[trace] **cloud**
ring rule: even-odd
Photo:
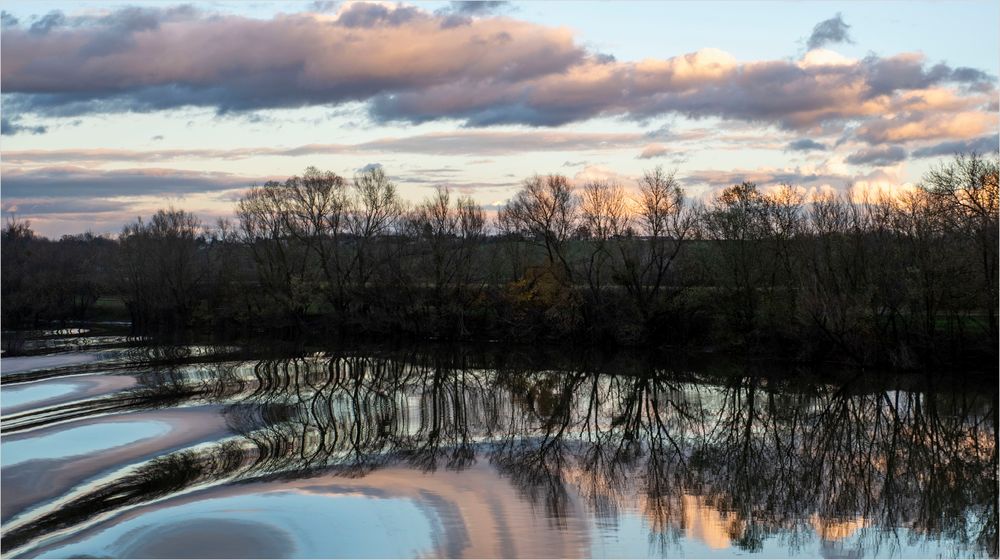
[[[787,151],[809,151],[826,150],[827,146],[823,144],[807,138],[791,141],[786,148]]]
[[[442,18],[411,7],[358,2],[346,5],[333,17],[323,14],[278,15],[269,20],[147,8],[141,14],[147,23],[123,27],[123,10],[98,19],[74,20],[73,25],[48,27],[44,35],[15,27],[2,36],[2,79],[11,109],[58,115],[126,111],[149,111],[188,106],[214,107],[219,113],[340,103],[464,80],[515,82],[562,71],[584,57],[585,51],[574,43],[570,30],[505,19],[483,18],[464,26],[441,28]]]
[[[796,167],[788,169],[770,169],[696,170],[684,173],[680,180],[686,185],[707,185],[711,187],[726,187],[746,181],[750,181],[760,185],[772,185],[789,184],[798,186],[805,185],[840,185],[845,186],[851,183],[853,177],[827,170]]]
[[[384,151],[440,155],[505,155],[541,151],[597,151],[632,148],[645,140],[644,135],[637,133],[597,133],[550,131],[503,132],[497,131],[478,131],[459,133],[432,133],[400,138],[387,138],[355,145],[354,149],[366,151]]]
[[[339,12],[338,24],[350,28],[396,27],[425,17],[424,13],[415,7],[398,5],[391,7],[381,4],[357,2],[349,4]]]
[[[132,203],[127,201],[102,199],[94,200],[71,198],[40,198],[36,199],[20,199],[16,202],[4,201],[1,212],[9,214],[14,213],[24,216],[66,214],[123,212],[131,207]]]
[[[460,0],[450,2],[451,9],[457,13],[468,15],[483,15],[493,13],[510,5],[510,2],[498,0]]]
[[[355,170],[358,173],[366,173],[374,170],[383,168],[383,164],[377,162],[369,163]]]
[[[450,2],[448,7],[436,10],[435,15],[443,18],[440,24],[441,28],[446,28],[467,25],[471,23],[474,17],[483,17],[503,11],[510,6],[510,2],[494,0],[460,0]]]
[[[198,172],[175,169],[132,169],[98,170],[68,166],[62,166],[27,170],[4,168],[2,172],[3,194],[5,200],[48,197],[65,197],[87,199],[95,197],[104,198],[139,196],[156,196],[211,192],[247,187],[253,183],[253,179],[220,172]]]
[[[950,141],[944,142],[914,150],[911,157],[920,158],[955,155],[955,154],[976,152],[977,153],[989,153],[998,151],[1000,148],[1000,138],[996,135],[989,135],[969,140]]]
[[[883,58],[872,55],[864,59],[861,64],[865,69],[866,97],[870,98],[893,93],[900,90],[922,89],[946,82],[969,83],[981,82],[990,83],[996,81],[984,72],[964,67],[954,69],[942,62],[928,67],[922,54],[904,53],[893,57]]]
[[[14,16],[8,12],[0,10],[0,25],[3,28],[13,27],[19,25],[19,20]]]
[[[255,147],[227,149],[161,149],[139,150],[95,148],[44,150],[20,150],[6,151],[3,156],[6,163],[31,166],[62,163],[73,163],[79,165],[94,165],[112,162],[151,163],[175,160],[239,160],[264,157],[291,157],[333,154],[374,153],[400,153],[438,155],[511,155],[519,153],[600,151],[632,149],[644,145],[649,139],[642,133],[600,133],[548,131],[464,131],[423,134],[405,137],[389,137],[356,144],[309,144],[287,148]],[[490,161],[477,160],[476,164]]]
[[[904,113],[866,122],[857,128],[855,134],[858,139],[874,145],[890,142],[895,143],[918,140],[941,139],[967,139],[977,137],[996,130],[1000,119],[995,112],[971,111],[964,111],[953,113],[927,112]]]
[[[952,79],[959,82],[990,82],[995,81],[990,75],[980,70],[967,67],[957,67],[952,72]]]
[[[886,166],[895,164],[906,159],[907,153],[903,147],[899,146],[886,146],[860,150],[848,156],[845,161],[850,164],[857,165],[863,165]]]
[[[340,3],[334,0],[315,0],[309,4],[309,10],[315,12],[334,12]]]
[[[819,48],[828,44],[841,43],[854,43],[850,37],[848,31],[851,26],[845,23],[840,13],[837,13],[834,17],[823,21],[815,25],[813,30],[806,44],[810,50]]]
[[[48,13],[37,20],[29,27],[29,32],[35,34],[45,34],[58,27],[66,25],[67,21],[65,16],[61,11],[55,10]]]
[[[36,134],[42,134],[47,132],[47,127],[42,125],[30,126],[21,125],[21,124],[6,117],[0,118],[0,134],[9,136],[21,133]]]
[[[773,124],[786,129],[805,129],[824,124],[871,118],[896,110],[901,103],[914,103],[913,88],[926,88],[954,83],[952,70],[944,64],[928,69],[919,56],[903,55],[886,59],[870,58],[850,63],[803,65],[790,61],[769,61],[740,63],[725,52],[708,49],[664,60],[646,60],[638,62],[599,63],[590,57],[562,72],[506,84],[468,80],[373,97],[371,112],[375,120],[422,122],[448,118],[463,120],[467,126],[488,126],[500,124],[528,124],[538,126],[555,126],[599,116],[620,116],[640,121],[667,114],[680,114],[690,118],[718,117],[756,123]],[[952,97],[966,106],[982,104],[986,96],[963,93],[952,87]]]
[[[637,159],[650,159],[660,157],[672,153],[672,151],[667,147],[661,144],[650,144],[644,147]]]
[[[631,186],[635,184],[637,177],[632,175],[622,174],[614,170],[604,166],[598,165],[587,165],[573,176],[572,180],[575,185],[581,185],[591,181],[606,181],[626,186]]]
[[[130,111],[145,112],[192,106],[212,108],[221,114],[247,114],[264,109],[362,103],[374,122],[419,122],[447,120],[471,127],[503,125],[557,126],[598,117],[620,117],[641,121],[666,115],[729,119],[799,131],[827,125],[847,129],[849,123],[906,111],[927,91],[951,104],[934,109],[939,113],[969,111],[991,99],[995,79],[980,70],[929,63],[920,55],[908,53],[855,60],[812,51],[801,60],[739,61],[726,52],[709,48],[668,58],[625,61],[586,49],[570,30],[481,13],[456,24],[457,10],[486,10],[484,5],[433,13],[411,6],[358,2],[340,5],[335,13],[279,14],[268,20],[202,12],[192,9],[127,8],[96,16],[64,16],[66,25],[47,24],[45,34],[14,26],[3,33],[0,72],[4,87],[4,109],[10,114],[34,114],[51,117]],[[831,42],[836,35],[838,17],[816,27]]]

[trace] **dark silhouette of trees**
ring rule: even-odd
[[[717,271],[734,328],[737,333],[752,334],[758,327],[761,302],[761,288],[768,288],[768,276],[774,265],[774,255],[766,243],[772,232],[772,202],[768,196],[760,192],[755,183],[745,182],[726,189],[718,196],[704,218],[703,223],[707,237],[715,242],[718,249]]]
[[[998,206],[1000,199],[998,160],[974,153],[969,155],[959,154],[953,161],[942,164],[930,171],[924,178],[921,189],[929,195],[940,214],[941,227],[961,241],[957,246],[950,247],[948,251],[968,251],[974,253],[980,278],[976,283],[984,296],[988,330],[995,338],[997,334],[998,282],[998,247],[1000,243],[998,239]]]
[[[438,327],[434,329],[447,335],[462,335],[467,333],[464,318],[472,299],[482,292],[482,283],[475,273],[476,256],[485,232],[486,220],[483,209],[468,197],[458,197],[453,205],[451,191],[440,186],[431,198],[418,205],[409,216],[409,234],[419,242],[416,254],[417,278],[427,278],[430,291],[428,315],[433,317]]]
[[[530,242],[538,244],[544,249],[548,267],[556,275],[562,277],[568,282],[572,281],[574,270],[570,263],[567,247],[568,242],[576,230],[578,218],[578,201],[567,178],[561,175],[550,175],[543,177],[537,175],[524,181],[522,188],[498,213],[497,220],[499,228],[502,232],[522,235]]]
[[[581,260],[582,276],[585,280],[587,289],[583,307],[583,321],[587,330],[596,335],[605,325],[601,324],[611,311],[606,307],[609,303],[605,295],[611,279],[609,273],[612,269],[616,253],[613,247],[615,240],[625,235],[629,227],[630,218],[626,194],[622,185],[606,181],[592,181],[583,185],[580,197],[580,225],[578,229],[581,238],[586,239],[588,247]]]
[[[321,260],[322,254],[320,232],[326,232],[327,211],[336,209],[336,189],[342,181],[334,176],[324,181],[305,181],[298,177],[291,177],[283,183],[271,182],[251,188],[238,202],[237,211],[240,227],[241,239],[252,255],[259,283],[285,316],[300,325],[318,292],[320,275],[330,265]],[[314,170],[307,170],[308,177]]]
[[[101,294],[108,292],[110,270],[117,248],[112,240],[95,236],[90,233],[64,237],[58,241],[51,241],[36,235],[27,221],[11,218],[0,233],[0,246],[2,293],[2,317],[5,330],[36,327],[45,322],[63,324],[67,321],[87,318]]]
[[[140,218],[124,227],[119,238],[119,260],[118,277],[125,302],[130,312],[133,323],[141,327],[150,322],[160,322],[170,326],[185,326],[190,319],[199,299],[199,290],[208,270],[200,222],[196,216],[185,211],[171,209],[158,211],[147,223]]]
[[[646,173],[639,182],[639,195],[632,221],[638,232],[627,230],[626,240],[617,243],[620,260],[615,275],[618,282],[627,290],[647,329],[656,324],[656,318],[671,306],[684,286],[675,278],[678,274],[676,264],[682,248],[694,234],[697,226],[698,211],[687,202],[676,178],[676,172],[665,172],[660,166]]]
[[[354,204],[347,218],[348,232],[354,237],[356,248],[354,252],[354,261],[356,265],[356,283],[363,290],[377,274],[384,273],[383,267],[387,260],[394,257],[391,251],[392,245],[382,241],[396,233],[403,213],[403,205],[399,197],[396,184],[391,181],[381,166],[363,171],[354,177]]]
[[[594,180],[575,187],[562,175],[530,177],[492,220],[468,197],[455,197],[446,187],[410,209],[401,201],[396,185],[381,167],[366,168],[351,180],[312,168],[288,180],[251,187],[237,203],[235,224],[224,221],[204,232],[197,217],[173,209],[127,225],[117,240],[70,236],[56,243],[33,235],[25,223],[11,222],[3,232],[3,324],[23,327],[92,316],[98,296],[120,297],[126,304],[137,329],[190,327],[196,324],[250,330],[318,330],[363,335],[496,339],[662,346],[708,345],[804,360],[828,360],[905,368],[947,362],[973,365],[996,355],[998,320],[997,157],[964,154],[933,169],[914,190],[893,195],[875,192],[827,193],[809,197],[791,185],[764,188],[748,181],[728,187],[703,204],[686,199],[675,173],[653,168],[633,186]]]

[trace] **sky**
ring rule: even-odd
[[[0,37],[0,199],[3,215],[28,219],[35,231],[51,237],[87,231],[114,234],[127,222],[167,205],[195,212],[205,224],[230,216],[241,193],[252,184],[284,179],[313,166],[349,177],[369,166],[382,165],[408,201],[418,203],[443,184],[495,211],[533,174],[560,173],[580,184],[593,179],[614,180],[631,189],[644,171],[657,166],[675,170],[690,197],[707,200],[730,184],[751,180],[766,188],[788,183],[806,192],[911,189],[928,169],[959,151],[992,151],[998,148],[998,75],[1000,71],[1000,3],[993,1],[915,2],[743,2],[208,2],[189,4],[117,2],[4,2]]]

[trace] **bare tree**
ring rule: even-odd
[[[757,327],[760,303],[760,290],[771,267],[771,252],[767,251],[763,242],[771,235],[771,201],[751,182],[744,182],[725,189],[713,202],[712,208],[705,215],[703,223],[708,236],[715,241],[720,253],[721,278],[726,283],[731,299],[730,311],[735,321],[735,326],[743,333],[750,333]]]
[[[347,216],[347,229],[353,236],[357,247],[354,254],[357,286],[363,289],[370,280],[375,269],[375,265],[372,261],[378,257],[374,253],[379,236],[385,236],[393,232],[393,228],[397,225],[403,209],[397,192],[397,188],[380,165],[365,170],[356,175],[353,180],[355,201],[351,211]]]
[[[660,299],[684,242],[694,234],[697,224],[697,211],[686,203],[675,172],[666,172],[659,166],[645,173],[639,182],[639,194],[635,202],[636,210],[632,222],[638,226],[639,239],[631,239],[618,245],[622,263],[615,276],[629,293],[641,315],[647,322],[660,308]],[[670,296],[676,295],[677,291],[673,291]]]
[[[627,201],[623,187],[617,183],[606,181],[590,181],[583,186],[580,205],[581,228],[586,230],[589,237],[590,247],[587,258],[584,262],[584,275],[587,281],[592,300],[599,305],[602,299],[603,283],[608,263],[614,256],[609,245],[610,240],[624,236],[629,227],[631,219]]]
[[[291,178],[283,184],[271,181],[261,186],[254,186],[239,200],[236,213],[240,223],[242,240],[250,250],[257,268],[258,277],[263,287],[284,312],[298,323],[303,320],[318,287],[318,267],[314,266],[315,254],[312,246],[315,241],[308,233],[312,224],[306,216],[309,211],[293,208],[299,183],[297,178]]]
[[[330,171],[323,172],[311,166],[300,176],[287,180],[285,186],[289,207],[290,232],[305,249],[315,252],[325,283],[323,291],[329,303],[337,309],[341,317],[346,313],[348,297],[347,292],[351,279],[352,267],[355,262],[345,244],[348,218],[353,210],[354,201],[345,179]]]
[[[126,294],[126,302],[132,312],[134,323],[139,324],[152,320],[161,321],[182,325],[189,320],[198,297],[197,290],[207,269],[203,261],[201,226],[197,217],[185,211],[171,208],[157,211],[147,223],[141,217],[124,227],[119,238],[123,287]]]
[[[576,227],[578,219],[578,203],[567,178],[561,175],[535,176],[524,181],[522,188],[498,213],[498,224],[501,231],[524,235],[534,242],[544,248],[549,267],[558,268],[568,281],[572,279],[573,273],[566,249],[566,244]]]
[[[991,158],[974,153],[967,155],[957,155],[954,160],[934,168],[924,176],[920,187],[940,202],[950,228],[974,247],[977,253],[978,268],[986,298],[985,306],[988,320],[988,329],[995,341],[998,334],[997,310],[998,306],[998,231],[998,206],[1000,202],[1000,188],[997,181],[1000,176],[1000,160],[995,153]]]
[[[483,209],[467,197],[459,197],[453,206],[451,192],[447,187],[438,187],[432,197],[416,207],[409,218],[409,228],[414,236],[427,248],[427,255],[421,254],[422,265],[429,270],[433,304],[439,324],[444,325],[447,316],[453,315],[457,320],[458,332],[464,331],[463,317],[465,312],[467,292],[473,288],[473,258],[476,247],[480,243],[485,223]]]

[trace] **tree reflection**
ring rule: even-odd
[[[208,350],[197,361],[168,350],[128,393],[76,404],[70,417],[124,410],[209,403],[222,404],[234,438],[163,455],[110,482],[72,494],[57,511],[30,512],[4,531],[3,551],[12,552],[56,530],[84,524],[100,515],[206,485],[273,478],[296,478],[327,471],[357,478],[387,465],[403,463],[424,471],[460,470],[486,459],[558,528],[573,514],[571,495],[582,495],[594,516],[614,522],[625,509],[643,514],[653,543],[665,551],[687,531],[703,530],[709,516],[724,543],[757,552],[775,535],[793,549],[817,534],[824,544],[858,533],[858,549],[867,554],[900,546],[904,528],[919,536],[951,539],[970,553],[997,554],[997,399],[966,391],[948,392],[931,387],[865,386],[859,379],[838,385],[817,385],[742,371],[713,380],[692,371],[656,368],[637,360],[613,371],[570,364],[551,371],[513,359],[458,353],[417,352],[305,354],[281,358],[216,361]],[[17,419],[14,431],[69,418],[50,414]],[[888,530],[857,532],[865,526]]]

